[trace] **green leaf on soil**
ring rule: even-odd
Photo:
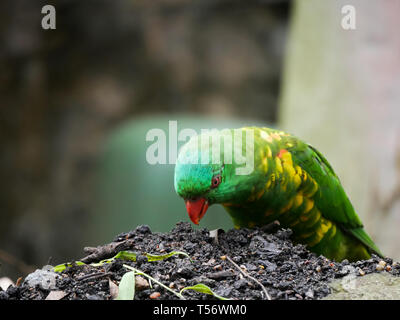
[[[193,290],[198,292],[207,294],[212,295],[217,298],[221,300],[230,300],[230,299],[222,297],[215,293],[207,286],[201,283],[200,283],[193,286],[186,287],[182,289],[181,289],[180,293],[181,295],[183,291],[188,290]]]
[[[136,261],[136,256],[137,256],[134,252],[128,251],[119,251],[114,257],[107,259],[102,260],[96,263],[92,263],[89,265],[94,266],[101,266],[106,263],[110,263],[114,260],[118,258],[123,260]]]
[[[89,264],[94,267],[98,267],[103,265],[106,263],[110,263],[114,260],[118,258],[119,259],[130,261],[136,261],[137,254],[131,251],[119,251],[114,257],[106,259],[100,261],[95,263]],[[166,254],[158,255],[146,253],[145,254],[149,262],[163,260],[168,258],[174,255],[183,255],[189,258],[190,261],[192,261],[187,253],[179,251],[173,251]],[[68,267],[75,265],[85,265],[85,263],[80,261],[74,261],[76,262],[60,264],[52,268],[54,272],[60,272],[64,271]]]
[[[119,258],[125,260],[136,261],[136,253],[135,253],[131,251],[121,251],[117,253],[118,254],[114,256],[113,259]]]
[[[118,295],[115,300],[133,300],[135,293],[135,271],[129,271],[131,272],[126,272],[122,277],[118,289],[119,287]]]
[[[166,254],[160,255],[156,255],[147,253],[145,254],[148,259],[149,262],[163,260],[168,258],[174,255],[183,255],[190,259],[191,260],[188,254],[184,252],[178,251],[173,251]]]
[[[54,267],[53,266],[53,271],[56,272],[60,272],[64,271],[67,267],[71,267],[75,265],[84,265],[86,264],[80,261],[74,261],[76,262],[72,262],[60,264]]]

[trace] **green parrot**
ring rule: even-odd
[[[268,128],[246,127],[238,129],[215,130],[194,136],[181,148],[176,162],[174,182],[176,193],[184,199],[187,211],[192,222],[198,224],[210,205],[222,204],[233,220],[235,228],[262,226],[277,220],[280,225],[293,231],[293,242],[304,244],[311,251],[336,261],[347,259],[351,261],[369,259],[372,253],[383,255],[365,231],[363,226],[332,167],[321,153],[313,147],[294,136],[285,132]]]

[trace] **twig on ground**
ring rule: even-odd
[[[95,273],[87,274],[76,279],[78,281],[86,280],[88,279],[99,278],[107,276],[109,276],[113,273],[105,272],[97,272],[99,273]]]
[[[252,280],[258,284],[262,289],[264,293],[267,300],[271,300],[271,298],[263,284],[255,278],[251,276],[245,271],[240,268],[229,256],[225,254],[227,260],[231,262],[241,273],[244,276]]]
[[[81,259],[82,262],[87,263],[95,262],[112,257],[120,251],[130,249],[133,245],[133,239],[128,239],[121,242],[113,242],[103,246],[93,247],[85,247],[84,250],[88,255]]]
[[[184,296],[181,294],[173,290],[159,281],[147,274],[140,270],[125,264],[123,264],[124,267],[133,271],[138,275],[142,275],[146,277],[159,285],[165,289],[169,291],[179,297],[180,299],[185,300],[186,300]]]

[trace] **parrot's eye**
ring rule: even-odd
[[[212,178],[211,187],[211,188],[215,188],[218,187],[219,183],[220,184],[222,179],[220,174],[217,175]]]

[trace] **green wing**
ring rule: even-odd
[[[382,257],[383,255],[372,240],[364,230],[363,225],[360,219],[357,215],[340,182],[332,167],[321,153],[313,147],[305,143],[299,141],[290,151],[293,156],[293,161],[309,174],[318,184],[320,190],[312,198],[324,217],[336,223],[342,230],[351,234],[359,240],[371,250]]]

